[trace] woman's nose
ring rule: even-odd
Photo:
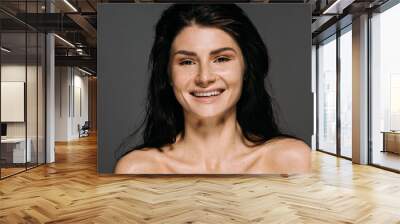
[[[204,65],[199,68],[198,76],[197,74],[196,79],[196,84],[203,87],[203,86],[207,86],[214,82],[215,82],[216,78],[216,74],[208,67],[210,66]]]

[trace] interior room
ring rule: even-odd
[[[108,97],[116,92],[116,87],[102,81],[98,61],[98,43],[103,40],[98,31],[100,24],[108,22],[98,16],[101,4],[126,6],[174,3],[179,1],[123,0],[1,0],[0,5],[0,115],[1,131],[0,158],[0,223],[247,223],[400,223],[400,144],[400,65],[398,61],[400,49],[400,3],[396,0],[291,0],[194,1],[198,3],[226,3],[282,5],[307,5],[311,10],[311,54],[310,93],[313,99],[313,132],[311,137],[311,172],[304,174],[188,174],[120,175],[99,172],[99,142],[102,125],[105,121],[101,110],[105,98],[98,89],[106,87]],[[290,11],[281,18],[290,19]],[[122,55],[109,55],[117,58]],[[130,28],[121,26],[121,30]]]

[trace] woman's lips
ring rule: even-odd
[[[194,98],[195,101],[202,103],[213,103],[216,99],[217,101],[218,97],[222,95],[222,93],[226,90],[213,90],[215,91],[200,92],[194,93],[193,91],[190,95]],[[214,95],[217,94],[219,95]]]

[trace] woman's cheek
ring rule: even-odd
[[[187,83],[196,73],[196,69],[195,66],[183,66],[179,67],[179,65],[177,68],[173,68],[172,73],[173,78],[177,84]]]

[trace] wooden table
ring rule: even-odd
[[[400,131],[385,131],[380,133],[383,133],[383,151],[381,152],[390,152],[398,154],[400,154]]]

